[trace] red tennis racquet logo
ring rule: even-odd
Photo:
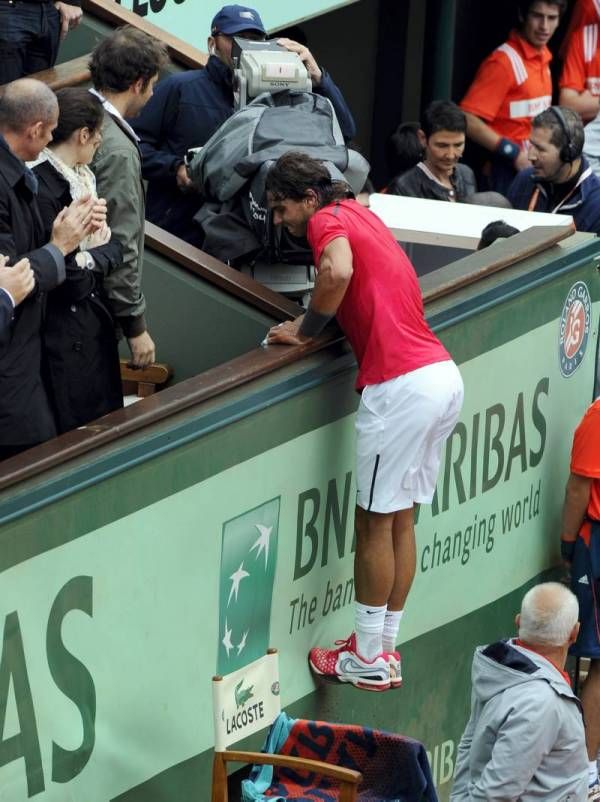
[[[586,284],[578,281],[569,291],[562,313],[560,323],[559,356],[561,373],[565,377],[571,376],[579,366],[585,354],[589,337],[591,322],[591,298]]]

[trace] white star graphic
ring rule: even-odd
[[[273,527],[267,527],[260,524],[255,524],[255,528],[259,531],[259,536],[250,549],[250,551],[257,549],[256,555],[257,559],[264,551],[265,559],[265,569],[267,565],[270,542],[270,537]]]
[[[228,600],[228,607],[230,602],[233,595],[235,594],[235,599],[237,602],[239,587],[241,580],[251,575],[243,569],[243,562],[242,562],[236,572],[233,573],[230,577],[232,584]]]
[[[231,650],[234,647],[231,641],[232,630],[228,628],[227,618],[225,624],[225,633],[223,638],[222,643],[226,649],[228,658]]]
[[[237,653],[239,657],[239,655],[245,647],[248,634],[249,634],[248,631],[244,632],[244,633],[240,642],[237,646]]]

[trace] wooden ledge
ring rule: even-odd
[[[298,304],[234,268],[230,267],[207,253],[193,246],[146,220],[145,229],[145,245],[182,267],[241,300],[262,311],[278,320],[286,320],[298,316],[302,310]]]
[[[45,83],[54,91],[62,88],[76,86],[90,81],[90,73],[88,65],[90,56],[87,54],[70,61],[59,64],[52,68],[31,75],[28,77],[36,79]]]
[[[199,404],[282,368],[298,362],[305,357],[343,341],[341,333],[331,332],[301,346],[272,346],[265,348],[257,348],[232,360],[145,398],[140,402],[111,413],[87,425],[64,434],[0,463],[0,491],[73,459]]]
[[[423,276],[419,279],[425,305],[450,294],[546,250],[574,234],[577,228],[573,225],[533,227],[495,243],[481,251],[477,251],[459,260]]]

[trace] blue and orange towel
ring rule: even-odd
[[[438,802],[425,749],[421,743],[406,737],[364,727],[305,720],[294,720],[282,712],[271,727],[263,751],[314,759],[360,771],[363,776],[358,795],[359,802]],[[276,802],[280,800],[293,800],[297,802],[336,802],[339,798],[339,786],[333,780],[308,772],[296,772],[283,768],[255,766],[248,780],[243,783],[243,802]]]

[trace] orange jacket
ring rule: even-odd
[[[460,104],[463,110],[482,118],[499,136],[508,138],[525,148],[530,135],[532,118],[552,104],[552,83],[549,65],[552,57],[549,48],[536,49],[514,30],[508,40],[494,51],[482,62],[471,86]]]
[[[567,46],[567,53],[559,84],[561,88],[569,88],[581,93],[588,89],[593,96],[600,96],[600,59],[599,38],[600,26],[597,22],[593,24],[586,25],[573,32]]]

